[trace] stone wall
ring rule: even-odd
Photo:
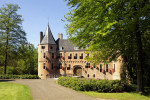
[[[50,46],[46,45],[39,45],[38,54],[38,75],[43,79],[44,79],[48,76],[54,76],[54,78],[56,74],[57,76],[62,75],[70,75],[70,76],[75,74],[74,71],[75,67],[80,66],[82,69],[82,76],[86,77],[87,78],[94,78],[107,79],[111,80],[120,79],[120,68],[122,64],[122,61],[120,56],[116,62],[112,62],[108,64],[108,72],[106,72],[106,64],[102,63],[96,64],[95,67],[91,62],[89,68],[86,68],[86,66],[88,62],[84,59],[87,55],[86,53],[85,55],[85,51],[78,50],[72,51],[60,51],[56,52],[56,46],[54,45]],[[43,69],[43,65],[44,61],[46,63],[46,67],[47,68]],[[102,65],[102,70],[100,73],[100,64]],[[45,52],[46,58],[43,58],[43,55]],[[83,59],[80,58],[80,57],[83,53]],[[42,46],[45,46],[45,48],[43,51]],[[52,57],[52,52],[54,55],[53,59]],[[72,56],[71,60],[70,58],[70,53]],[[53,47],[53,49],[50,49],[50,47]],[[62,65],[61,67],[59,66],[60,64]],[[76,59],[76,55],[77,53],[77,57]],[[69,66],[70,64],[70,68],[68,68]],[[53,68],[52,66],[53,63]],[[115,65],[115,70],[114,68]]]

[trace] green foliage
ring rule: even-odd
[[[132,91],[132,87],[129,85],[119,80],[104,80],[96,79],[98,80],[92,79],[82,79],[71,77],[59,77],[58,81],[58,85],[59,84],[66,87],[71,88],[75,90],[86,91],[90,91],[105,92],[121,92],[128,91]]]
[[[8,74],[4,75],[0,74],[0,79],[38,79],[40,78],[36,75],[26,75],[28,74],[24,75],[14,75]]]
[[[149,67],[150,59],[149,53],[150,47],[149,48],[150,42],[149,40],[150,36],[150,23],[149,25],[150,19],[150,1],[148,0],[64,0],[68,2],[68,6],[71,6],[71,9],[69,13],[65,17],[69,24],[66,25],[66,29],[68,37],[71,41],[75,45],[81,48],[85,48],[89,51],[87,53],[93,54],[86,58],[88,60],[95,63],[99,63],[101,61],[107,63],[113,60],[117,60],[117,59],[120,55],[123,59],[125,70],[128,70],[128,73],[123,73],[124,76],[128,75],[128,77],[131,77],[131,81],[135,83],[136,81],[136,76],[137,78],[137,84],[142,84],[142,78],[143,74],[141,73],[144,73],[144,79],[148,80],[146,81],[147,85],[150,83],[148,74],[149,75],[150,74],[149,70],[150,66]],[[138,85],[140,87],[136,90],[142,90],[142,86]]]
[[[4,62],[2,62],[0,62],[1,63],[3,63],[4,67],[4,74],[6,74],[6,70],[8,61],[9,60],[13,57],[10,56],[12,56],[12,52],[16,50],[20,44],[25,43],[26,43],[26,34],[22,28],[22,16],[17,13],[18,9],[20,9],[20,7],[16,4],[5,4],[7,5],[3,5],[0,9],[0,50],[1,48],[0,55],[1,58],[4,58],[1,60],[3,61],[3,59],[4,59]]]
[[[23,44],[17,49],[15,49],[17,50],[10,53],[11,55],[11,59],[8,60],[7,73],[5,74],[10,74],[19,75],[28,74],[37,75],[38,71],[37,72],[38,64],[37,65],[38,56],[37,49],[32,45],[34,44],[27,44],[23,45]],[[4,70],[3,66],[0,65],[0,74],[3,74],[3,70]]]
[[[6,49],[11,50],[15,47],[22,43],[25,43],[26,41],[26,34],[22,28],[22,20],[23,22],[22,16],[17,13],[20,8],[17,4],[5,4],[7,5],[3,5],[0,9],[0,40],[2,41],[4,48],[7,44],[8,48]],[[7,41],[8,39],[8,44],[6,43]]]
[[[93,97],[96,98],[104,99],[108,100],[106,99],[110,100],[108,99],[112,100],[110,99],[115,100],[150,100],[150,97],[145,96],[138,93],[101,93],[90,91],[80,91],[80,92]]]
[[[4,67],[0,67],[0,74],[3,74]]]
[[[37,69],[38,63],[37,65],[38,56],[37,49],[33,47],[35,46],[32,44],[28,44],[24,45],[22,44],[19,48],[17,54],[18,52],[18,58],[17,65],[16,69],[17,67],[19,71],[18,74],[37,74]]]

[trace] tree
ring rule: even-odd
[[[37,69],[38,63],[37,65],[38,55],[37,50],[38,49],[34,48],[34,45],[29,43],[25,45],[23,45],[23,44],[19,47],[17,52],[18,56],[17,69],[19,70],[20,74],[37,74]]]
[[[141,65],[143,65],[143,42],[144,36],[148,36],[150,39],[149,35],[150,10],[150,1],[148,0],[129,0],[131,1],[125,0],[65,0],[68,1],[68,6],[71,6],[71,10],[67,15],[66,20],[70,22],[66,27],[67,33],[69,38],[73,43],[81,48],[84,47],[88,47],[87,50],[91,52],[94,56],[88,60],[97,61],[110,61],[114,60],[118,57],[121,56],[125,62],[123,63],[127,65],[127,69],[132,72],[131,70],[132,62],[133,61],[134,61],[136,65],[135,65],[137,73],[137,92],[143,92],[144,88],[143,87],[143,72],[144,66]],[[147,46],[144,48],[148,48]],[[149,40],[144,40],[147,41]]]
[[[11,51],[16,49],[20,44],[25,42],[26,40],[26,34],[23,30],[21,25],[23,20],[22,21],[21,15],[17,14],[18,9],[20,9],[20,7],[18,5],[14,4],[5,4],[7,5],[3,5],[0,9],[0,31],[1,43],[3,44],[4,54],[5,54],[4,56],[5,60],[4,65],[4,74],[6,74],[6,70],[8,57],[8,53]]]

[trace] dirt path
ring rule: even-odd
[[[33,97],[33,100],[100,100],[102,99],[94,98],[90,97],[81,93],[75,91],[71,89],[66,88],[57,84],[56,85],[56,81],[51,79],[45,80],[36,79],[34,80],[23,79],[21,80],[14,80],[9,82],[11,82],[23,84],[27,85],[31,89],[31,93]]]

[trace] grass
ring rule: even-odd
[[[90,92],[84,91],[80,91],[80,92],[93,97],[95,98],[110,99],[126,100],[150,100],[150,97],[138,94],[139,93],[101,93],[89,91]]]
[[[27,86],[19,84],[7,82],[0,82],[0,100],[32,100],[32,99],[31,95],[30,90]]]

